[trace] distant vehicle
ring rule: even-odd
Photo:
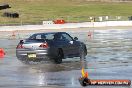
[[[69,58],[67,57],[71,58],[76,57],[84,58],[87,54],[87,50],[86,46],[83,42],[77,41],[79,39],[76,37],[73,39],[68,33],[64,32],[50,32],[48,33],[38,33],[34,34],[27,39],[23,40],[20,40],[20,41],[17,46],[16,49],[16,55],[19,60],[24,61],[40,61],[46,59],[44,58],[49,58],[54,60],[56,64],[57,63],[62,63],[62,59]]]
[[[0,10],[7,9],[8,8],[12,8],[8,5],[10,4],[0,4]]]

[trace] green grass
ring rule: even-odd
[[[15,24],[27,23],[36,24],[41,22],[44,20],[64,19],[68,22],[76,22],[89,21],[89,16],[96,16],[94,17],[101,16],[125,16],[127,20],[127,17],[132,15],[132,3],[114,3],[96,2],[88,2],[85,0],[0,0],[0,3],[6,3],[10,4],[11,8],[10,9],[2,10],[0,11],[0,15],[2,15],[4,11],[13,12],[17,12],[20,14],[20,18],[14,18],[16,19],[4,17],[0,16],[0,24],[8,24],[17,23]]]

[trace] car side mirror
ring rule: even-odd
[[[74,40],[78,40],[78,38],[76,37],[74,37]]]

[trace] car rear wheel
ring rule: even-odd
[[[23,58],[17,58],[18,60],[25,64],[29,64],[29,60],[27,58],[21,59]]]
[[[58,49],[57,59],[56,57],[55,59],[55,63],[58,64],[62,63],[63,55],[63,51],[60,49]]]
[[[22,61],[22,63],[27,64],[31,63],[30,62],[29,60],[24,60],[26,61]]]

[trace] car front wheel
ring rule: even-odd
[[[80,59],[86,59],[86,57],[85,57],[87,54],[87,50],[86,46],[83,46],[81,49],[80,55]]]

